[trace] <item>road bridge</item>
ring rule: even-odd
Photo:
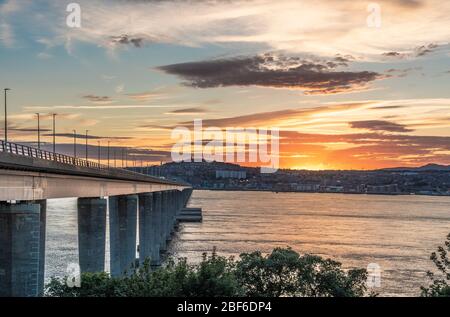
[[[153,266],[160,265],[160,253],[166,249],[179,214],[187,204],[193,190],[189,185],[149,176],[124,169],[116,168],[90,161],[14,143],[0,141],[0,296],[43,296],[45,257],[46,212],[47,199],[77,197],[79,262],[81,272],[100,272],[105,270],[105,252],[106,222],[109,221],[111,275],[118,276],[130,270],[136,259],[137,230],[139,226],[139,263],[149,258]],[[107,209],[109,209],[109,219],[107,219]]]

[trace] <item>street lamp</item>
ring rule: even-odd
[[[56,131],[55,126],[56,128],[55,121],[56,113],[54,113],[52,114],[53,120],[53,154],[55,154],[56,150],[56,144],[55,140],[56,136]]]
[[[100,141],[98,141],[98,163],[100,166],[100,162],[101,150]]]
[[[5,115],[4,122],[5,129],[4,133],[5,143],[8,141],[7,128],[7,91],[12,90],[9,88],[4,88],[4,117]],[[5,145],[6,147],[6,144]]]
[[[108,141],[107,150],[107,165],[109,169],[110,161],[110,141]]]
[[[76,130],[73,130],[74,142],[74,158],[76,158],[76,153],[77,155],[76,150]]]
[[[40,114],[38,113],[36,113],[37,117],[37,122],[38,124],[37,128],[38,136],[38,149],[40,149]]]
[[[89,130],[86,130],[85,133],[85,156],[87,162],[88,159],[88,134]]]

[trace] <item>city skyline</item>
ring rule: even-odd
[[[375,1],[381,12],[368,11],[368,2],[336,1],[278,1],[275,5],[268,1],[121,1],[77,1],[81,9],[81,28],[70,28],[66,22],[68,1],[0,1],[0,43],[2,88],[9,87],[9,139],[14,142],[36,142],[36,112],[41,113],[42,141],[52,143],[52,113],[57,113],[57,151],[72,153],[73,128],[81,135],[88,129],[92,148],[99,139],[104,147],[109,140],[113,148],[135,147],[140,159],[148,163],[170,160],[171,132],[176,127],[191,126],[194,119],[202,119],[204,127],[280,128],[280,167],[303,169],[372,169],[401,166],[421,166],[429,163],[450,164],[450,28],[450,4],[415,0]],[[369,25],[372,14],[379,14],[378,25]]]

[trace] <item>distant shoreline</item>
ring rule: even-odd
[[[442,194],[431,194],[409,193],[402,193],[404,192],[396,193],[369,193],[347,192],[330,192],[308,191],[282,190],[278,191],[264,189],[230,189],[208,188],[194,188],[194,190],[200,190],[221,191],[250,192],[262,192],[285,193],[293,193],[326,194],[339,194],[362,195],[366,195],[389,196],[419,196],[442,197],[450,197],[450,195]]]

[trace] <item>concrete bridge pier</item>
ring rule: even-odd
[[[161,232],[160,222],[161,224],[161,199],[162,197],[161,192],[155,192],[153,195],[153,203],[154,209],[152,215],[152,241],[151,266],[158,266],[161,264],[160,259],[160,253],[161,235],[160,230]]]
[[[191,188],[185,188],[187,189],[183,189],[182,193],[183,199],[182,197],[183,202],[182,203],[182,207],[186,207],[189,201],[193,191]]]
[[[79,262],[81,272],[103,272],[105,268],[105,250],[106,228],[106,220],[107,200],[102,198],[78,198],[78,230],[79,252]]]
[[[164,252],[167,248],[167,234],[168,212],[168,193],[167,191],[163,191],[162,193],[161,191],[161,208],[160,237],[160,251]]]
[[[174,204],[173,227],[174,229],[178,227],[178,216],[181,210],[182,198],[183,196],[181,191],[174,191]]]
[[[44,270],[45,248],[45,233],[46,205],[45,201],[37,201],[35,202],[24,202],[13,204],[5,202],[0,202],[0,296],[29,297],[43,295]]]
[[[169,229],[168,227],[169,235],[169,240],[173,239],[172,238],[172,234],[174,233],[176,224],[177,204],[177,197],[178,191],[176,190],[172,190],[170,194],[170,212]]]
[[[113,196],[109,197],[110,250],[111,276],[122,276],[125,272],[132,273],[136,255],[137,214],[138,202],[138,195],[122,195],[120,196]]]
[[[161,219],[161,194],[154,192],[156,193],[147,193],[139,195],[139,242],[140,240],[139,255],[140,263],[143,263],[147,257],[150,261],[151,266],[155,266],[160,265],[160,258],[159,254],[160,250],[160,235],[159,230]]]

